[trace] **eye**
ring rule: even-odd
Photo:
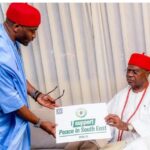
[[[37,33],[36,32],[36,30],[28,30],[33,34]]]
[[[133,69],[133,74],[137,75],[139,72],[140,71],[134,70]]]
[[[139,74],[140,70],[128,69],[127,68],[127,73],[133,73],[135,75]]]

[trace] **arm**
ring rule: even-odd
[[[12,79],[12,75],[11,77],[10,72],[2,67],[0,67],[0,102],[0,107],[2,112],[6,114],[6,113],[10,113],[15,112],[21,117],[26,120],[34,124],[37,124],[39,122],[39,118],[30,111],[25,105],[26,104],[19,95],[19,92],[16,90],[18,85],[18,82],[14,82]],[[53,135],[54,137],[55,135],[55,124],[54,124],[50,122],[45,121],[41,121],[40,127],[48,133]],[[21,87],[24,88],[26,88],[26,86]]]
[[[105,117],[105,120],[107,124],[118,129],[119,130],[129,131],[136,132],[136,130],[134,128],[132,123],[130,122],[122,121],[120,117],[116,114],[120,114],[120,113],[117,108],[122,107],[119,105],[123,104],[120,102],[120,99],[123,99],[125,97],[128,90],[128,87],[124,89],[115,95],[109,102],[107,106],[108,106],[108,110],[109,114]],[[117,107],[114,107],[115,106]]]
[[[48,121],[43,121],[39,119],[41,118],[39,118],[34,114],[24,105],[25,106],[21,107],[18,111],[17,109],[17,114],[24,119],[36,125],[40,120],[40,124],[39,127],[48,133],[54,136],[55,138],[55,129],[56,125],[55,124]]]
[[[28,95],[32,96],[30,95],[37,90],[36,89],[36,88],[32,86],[30,82],[27,80],[27,91]]]

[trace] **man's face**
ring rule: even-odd
[[[20,26],[18,31],[16,35],[16,40],[25,46],[27,46],[36,36],[36,32],[38,27],[30,27]]]
[[[133,65],[128,65],[126,75],[127,81],[130,86],[134,89],[142,87],[145,82],[147,82],[148,73],[149,72],[145,70]]]

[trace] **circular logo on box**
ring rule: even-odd
[[[77,117],[82,118],[86,116],[87,114],[87,110],[83,108],[79,108],[78,110],[77,108],[76,115]]]

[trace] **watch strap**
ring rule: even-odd
[[[39,128],[40,128],[41,122],[42,124],[42,120],[40,118],[36,124],[34,124],[34,127]]]

